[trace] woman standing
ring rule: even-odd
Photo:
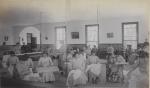
[[[43,57],[40,58],[38,64],[39,66],[38,71],[41,77],[43,83],[44,82],[54,82],[55,80],[55,79],[52,69],[49,68],[53,65],[53,63],[51,59],[48,55],[47,53],[43,53]]]
[[[15,57],[15,54],[12,50],[10,53],[10,57],[8,59],[8,67],[9,65],[8,69],[10,73],[10,75],[14,78],[16,78],[18,75],[16,67],[17,63],[18,65],[19,59],[16,55]]]
[[[10,56],[8,52],[5,52],[2,59],[2,64],[3,68],[7,68],[8,66],[7,67],[8,59]]]

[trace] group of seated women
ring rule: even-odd
[[[22,61],[17,57],[13,51],[11,52],[9,53],[11,54],[7,54],[3,56],[2,64],[4,68],[8,70],[9,73],[12,78],[20,78],[24,80],[33,81],[48,82],[53,82],[55,81],[55,77],[53,73],[57,71],[59,71],[58,67],[53,64],[53,62],[51,58],[52,57],[49,57],[47,53],[43,53],[42,58],[41,56],[39,60],[37,64],[37,66],[35,62],[33,62],[31,57],[28,57],[26,61]]]
[[[99,79],[102,72],[102,68],[104,70],[106,70],[104,65],[106,65],[103,63],[107,63],[107,61],[102,59],[99,59],[99,57],[95,55],[95,52],[91,52],[89,49],[88,52],[84,52],[87,50],[84,49],[82,50],[77,50],[75,53],[72,49],[68,54],[66,60],[67,61],[65,65],[68,67],[66,67],[68,71],[67,84],[67,86],[74,86],[86,84],[88,82],[95,83],[93,84],[97,83],[98,79]]]
[[[95,51],[97,51],[96,49],[92,51],[89,47],[88,47],[81,50],[77,49],[76,51],[72,50],[71,49],[65,58],[66,59],[61,58],[64,62],[63,67],[63,72],[64,70],[67,74],[67,78],[66,85],[70,87],[71,86],[76,86],[85,84],[88,82],[95,84],[99,81],[97,80],[104,81],[106,76],[107,80],[108,81],[115,82],[122,81],[129,84],[129,88],[137,88],[137,85],[141,83],[142,85],[146,85],[144,80],[148,80],[147,64],[149,55],[147,48],[149,47],[147,47],[142,51],[137,52],[133,52],[129,57],[129,61],[127,63],[125,60],[118,52],[114,54],[114,49],[113,47],[109,47],[107,52],[108,54],[106,58],[107,59],[101,59],[97,56]],[[24,62],[19,60],[19,59],[15,54],[14,52],[9,53],[11,54],[7,54],[3,56],[2,64],[4,68],[8,69],[9,73],[12,78],[17,78],[19,77],[25,80],[45,82],[53,82],[56,80],[55,77],[54,72],[59,71],[58,67],[56,66],[55,65],[55,61],[54,61],[49,57],[47,53],[43,53],[42,57],[40,57],[40,58],[37,65],[35,66],[34,67],[35,63],[34,64],[31,57],[30,57]]]
[[[107,54],[106,60],[100,59],[95,55],[95,52],[87,53],[85,50],[75,53],[72,51],[69,52],[67,57],[67,61],[69,61],[67,65],[68,65],[68,72],[67,85],[69,86],[73,86],[82,84],[86,84],[87,82],[96,83],[97,83],[98,79],[100,79],[105,75],[101,76],[104,71],[106,70],[106,74],[107,81],[112,82],[120,82],[126,84],[128,84],[129,88],[136,88],[139,86],[142,88],[147,88],[148,82],[148,58],[149,56],[147,48],[143,49],[142,51],[134,52],[128,57],[130,57],[128,62],[127,63],[122,55],[118,52],[115,52],[114,54],[114,49],[113,47],[109,47],[107,53],[108,51],[108,56]],[[104,62],[106,66],[106,68],[104,68]],[[101,79],[103,80],[105,79]]]

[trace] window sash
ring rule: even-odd
[[[66,42],[66,28],[64,27],[57,27],[56,30],[56,49],[60,49]]]
[[[133,23],[124,23],[123,26],[123,42],[124,48],[127,48],[127,45],[131,45],[133,49],[137,49],[138,39],[138,32],[137,34],[138,27],[138,23],[136,22],[137,23],[133,22],[135,23],[131,22]]]

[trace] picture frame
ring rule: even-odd
[[[111,33],[107,33],[107,38],[113,38],[114,37],[114,33],[112,31]]]
[[[71,35],[72,39],[79,39],[79,32],[71,32]]]

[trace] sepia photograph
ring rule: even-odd
[[[0,0],[0,88],[149,88],[149,40],[150,18],[150,0]]]

